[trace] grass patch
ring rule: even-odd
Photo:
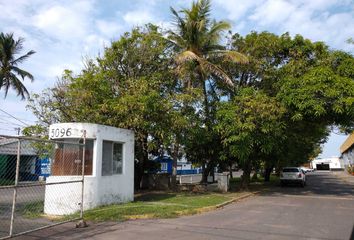
[[[35,218],[39,218],[43,216],[44,212],[44,202],[42,201],[38,201],[34,202],[28,203],[19,207],[17,211],[20,215],[26,218],[34,219]]]
[[[223,203],[241,195],[241,193],[226,194],[206,193],[202,194],[180,193],[149,193],[136,197],[135,201],[130,203],[109,205],[85,211],[84,216],[86,220],[97,221],[122,221],[130,219],[159,218],[171,218],[183,215],[188,215],[206,211],[213,209],[219,204]]]
[[[8,186],[15,185],[15,181],[13,180],[6,179],[0,178],[0,186]]]

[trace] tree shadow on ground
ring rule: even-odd
[[[306,179],[307,177],[307,183],[305,187],[301,187],[300,185],[295,184],[287,185],[281,188],[280,184],[276,184],[269,187],[266,191],[262,191],[259,195],[279,195],[283,194],[294,195],[310,195],[331,196],[348,197],[353,198],[354,194],[354,184],[347,182],[343,181],[329,172],[325,173],[311,173],[307,174]]]
[[[143,201],[147,202],[152,201],[158,201],[165,200],[171,198],[176,197],[177,194],[175,193],[157,192],[145,192],[143,193],[139,193],[135,195],[134,200],[135,201]]]

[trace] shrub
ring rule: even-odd
[[[354,175],[354,165],[351,165],[347,166],[347,169],[348,173]]]

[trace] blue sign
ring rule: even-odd
[[[47,177],[51,175],[51,163],[50,159],[46,158],[47,159],[43,159],[39,160],[41,161],[41,171],[40,176],[42,176]]]

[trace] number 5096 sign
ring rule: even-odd
[[[54,128],[50,130],[50,138],[55,138],[66,137],[70,137],[72,134],[72,129],[70,128]]]

